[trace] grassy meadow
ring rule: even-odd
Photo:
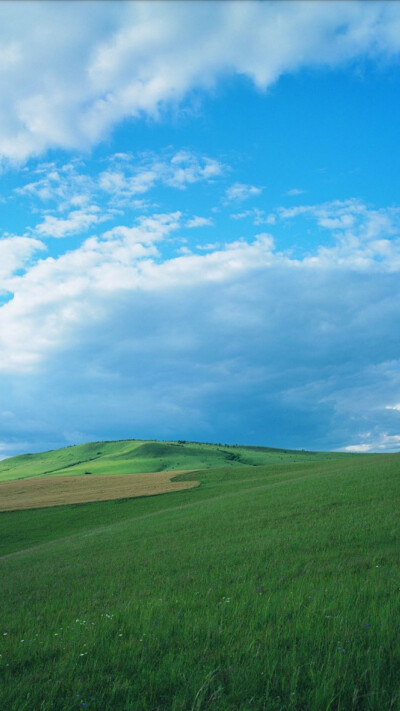
[[[135,472],[190,468],[189,461],[197,462],[199,487],[157,496],[0,513],[1,626],[0,631],[0,708],[15,711],[58,710],[73,709],[145,711],[214,709],[218,711],[349,710],[387,711],[400,709],[400,641],[398,633],[400,594],[398,521],[400,455],[344,455],[173,443],[99,443],[2,461],[0,469],[2,480],[62,472],[107,474]],[[193,472],[178,477],[190,481]],[[148,469],[141,466],[147,455]]]

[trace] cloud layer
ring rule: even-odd
[[[25,273],[4,278],[5,289],[15,295],[0,310],[0,368],[8,382],[3,405],[2,432],[19,430],[29,442],[58,433],[68,442],[100,436],[150,436],[155,429],[160,436],[258,442],[280,445],[360,448],[364,450],[397,448],[399,427],[398,397],[400,384],[397,334],[399,330],[400,213],[394,208],[376,210],[356,200],[276,209],[274,231],[278,236],[281,224],[306,217],[327,231],[327,244],[297,256],[276,250],[273,235],[264,232],[231,243],[223,238],[224,246],[176,257],[162,257],[164,247],[184,229],[185,219],[180,211],[140,216],[131,226],[117,225],[56,258],[46,257],[30,265],[32,249],[41,249],[37,240],[15,240],[15,254],[11,251],[9,273],[15,260],[25,260]],[[19,393],[10,409],[8,388],[15,388]]]
[[[265,90],[282,75],[306,67],[333,67],[364,58],[385,59],[398,55],[400,48],[400,7],[394,2],[315,2],[310,0],[295,2],[163,2],[84,2],[74,3],[47,0],[18,3],[2,2],[0,8],[0,91],[2,98],[0,117],[0,157],[19,161],[53,148],[86,149],[104,138],[123,118],[147,115],[156,118],[170,106],[176,106],[195,89],[207,89],[227,75],[246,75],[259,89]]]

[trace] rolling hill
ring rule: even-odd
[[[227,466],[255,466],[278,463],[289,463],[326,460],[351,457],[355,455],[332,452],[313,452],[250,446],[238,446],[178,441],[170,442],[131,440],[93,442],[35,454],[25,454],[0,461],[0,481],[41,476],[62,476],[92,474],[130,474],[188,469],[203,469]]]

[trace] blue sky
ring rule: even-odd
[[[398,176],[400,172],[400,5],[392,2],[137,2],[46,2],[2,2],[0,6],[0,180],[0,457],[98,439],[140,438],[183,439],[350,451],[396,451],[400,442],[400,208]]]

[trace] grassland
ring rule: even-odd
[[[383,711],[400,709],[398,620],[400,611],[398,554],[399,455],[356,456],[275,454],[273,460],[258,466],[236,462],[196,472],[200,487],[159,496],[4,513],[0,515],[1,561],[0,708],[21,711],[78,709],[146,711],[214,709],[220,711],[342,710]],[[188,481],[194,477],[190,472],[178,478]],[[28,459],[29,476],[37,475]]]

